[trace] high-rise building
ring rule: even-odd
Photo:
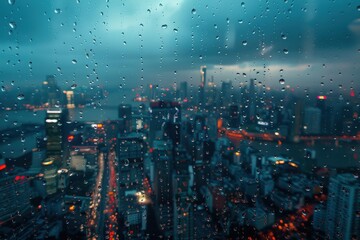
[[[206,66],[201,66],[200,68],[200,72],[201,80],[199,88],[199,98],[198,103],[200,108],[205,106],[206,100],[205,94],[206,80]]]
[[[257,119],[255,118],[256,112],[256,106],[257,96],[255,88],[255,84],[254,79],[250,79],[249,92],[249,97],[248,114],[248,120],[251,122],[253,122]]]
[[[64,140],[64,130],[65,124],[67,120],[67,111],[59,108],[51,108],[47,110],[45,122],[45,129],[47,141],[46,146],[46,156],[55,158],[56,161],[61,161],[62,157],[62,152]]]
[[[232,82],[230,81],[228,82],[222,82],[221,89],[220,98],[220,102],[221,106],[226,108],[231,102],[231,94]]]
[[[174,172],[173,177],[174,201],[174,209],[173,207],[174,212],[173,221],[174,225],[173,227],[174,235],[174,239],[189,239],[187,240],[193,239],[194,232],[194,212],[192,200],[192,194],[190,188],[190,174],[187,168],[180,168]],[[186,166],[186,163],[181,165]]]
[[[118,108],[118,117],[120,120],[120,132],[123,133],[130,133],[132,129],[132,108],[130,104],[120,104]]]
[[[294,115],[295,117],[291,119],[292,123],[291,121],[290,139],[295,142],[298,141],[299,137],[300,136],[302,132],[303,116],[303,108],[304,108],[302,99],[296,99],[294,105],[294,110],[293,108]],[[284,118],[283,120],[282,118],[282,122],[285,122]]]
[[[0,172],[0,223],[2,224],[13,219],[17,216],[21,216],[25,211],[30,210],[30,201],[32,193],[30,186],[30,180],[28,176],[24,176],[19,172]]]
[[[306,107],[304,113],[304,133],[309,134],[320,134],[321,132],[321,110],[318,108],[310,107]]]
[[[240,113],[239,106],[237,105],[231,105],[229,108],[229,126],[230,128],[234,128],[236,129],[240,127]]]
[[[328,191],[327,210],[325,226],[325,232],[327,235],[328,239],[335,240],[339,239],[345,240],[356,239],[360,239],[360,181],[352,174],[340,174],[331,178],[330,181]]]
[[[74,92],[72,91],[64,91],[64,92],[66,95],[67,105],[65,106],[69,109],[71,109],[75,108],[74,96]]]
[[[180,84],[180,92],[179,96],[181,101],[184,102],[188,101],[188,86],[186,81],[182,82]]]
[[[48,104],[50,108],[51,107],[56,107],[60,106],[61,102],[61,93],[60,89],[57,84],[54,76],[52,75],[48,75],[42,85],[42,103],[44,104]]]
[[[149,143],[151,147],[153,142],[153,141],[162,139],[163,135],[163,129],[165,122],[180,123],[181,121],[181,107],[179,103],[175,102],[170,102],[160,101],[158,102],[151,102],[150,105],[150,120]]]
[[[154,164],[154,180],[153,184],[154,192],[156,200],[155,202],[156,216],[157,221],[163,233],[166,237],[173,235],[173,193],[172,187],[173,157],[172,151],[173,147],[171,141],[158,141],[157,139],[154,143],[153,151],[152,155]]]
[[[124,137],[120,137],[117,144],[118,146],[118,150],[117,154],[119,163],[118,165],[119,171],[119,182],[120,186],[127,190],[134,190],[139,191],[141,187],[144,174],[143,168],[146,145],[141,135],[133,133]]]

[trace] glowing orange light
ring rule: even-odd
[[[328,98],[326,96],[322,95],[318,96],[317,95],[317,99],[321,100],[325,100]]]
[[[97,123],[97,128],[102,128],[103,126],[103,124],[99,123],[98,125]]]
[[[73,135],[69,135],[67,139],[68,139],[69,143],[70,142],[74,139],[74,136]]]
[[[70,211],[74,211],[75,210],[75,206],[73,205],[72,204],[69,208]]]
[[[222,119],[218,119],[217,123],[217,127],[218,129],[222,128],[223,120]]]

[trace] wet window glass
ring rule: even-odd
[[[360,2],[347,0],[293,0],[271,1],[266,0],[190,1],[83,0],[61,1],[2,0],[0,6],[0,239],[360,239],[360,182],[359,178],[360,105]]]

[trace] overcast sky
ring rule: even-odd
[[[288,85],[304,88],[327,87],[336,88],[340,85],[358,88],[360,79],[360,3],[356,1],[342,0],[282,0],[276,1],[254,0],[233,1],[227,0],[206,1],[194,0],[145,1],[133,0],[3,0],[0,4],[0,79],[3,85],[9,85],[13,81],[15,86],[39,86],[47,74],[55,74],[60,86],[69,87],[74,83],[87,86],[94,85],[108,85],[133,87],[155,82],[164,85],[186,81],[197,86],[200,82],[200,65],[206,65],[208,69],[208,80],[213,75],[216,82],[231,80],[235,86],[252,78],[270,86],[279,87],[279,79],[283,77]]]

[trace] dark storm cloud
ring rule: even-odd
[[[152,81],[160,81],[164,84],[186,80],[197,83],[200,65],[207,65],[210,73],[219,81],[237,79],[239,73],[246,72],[249,77],[276,79],[280,77],[279,69],[284,68],[284,75],[291,80],[287,82],[302,85],[320,84],[321,79],[339,78],[339,81],[354,81],[359,75],[359,67],[355,64],[359,59],[359,34],[356,20],[360,17],[360,13],[351,1],[276,1],[272,2],[260,0],[244,1],[137,1],[97,1],[93,0],[65,1],[18,1],[13,6],[2,0],[0,7],[1,21],[0,34],[2,57],[0,61],[0,79],[7,85],[12,79],[22,84],[37,85],[48,73],[55,73],[62,84],[67,86],[74,82],[81,84],[135,85],[148,83]],[[343,73],[340,80],[339,72]]]

